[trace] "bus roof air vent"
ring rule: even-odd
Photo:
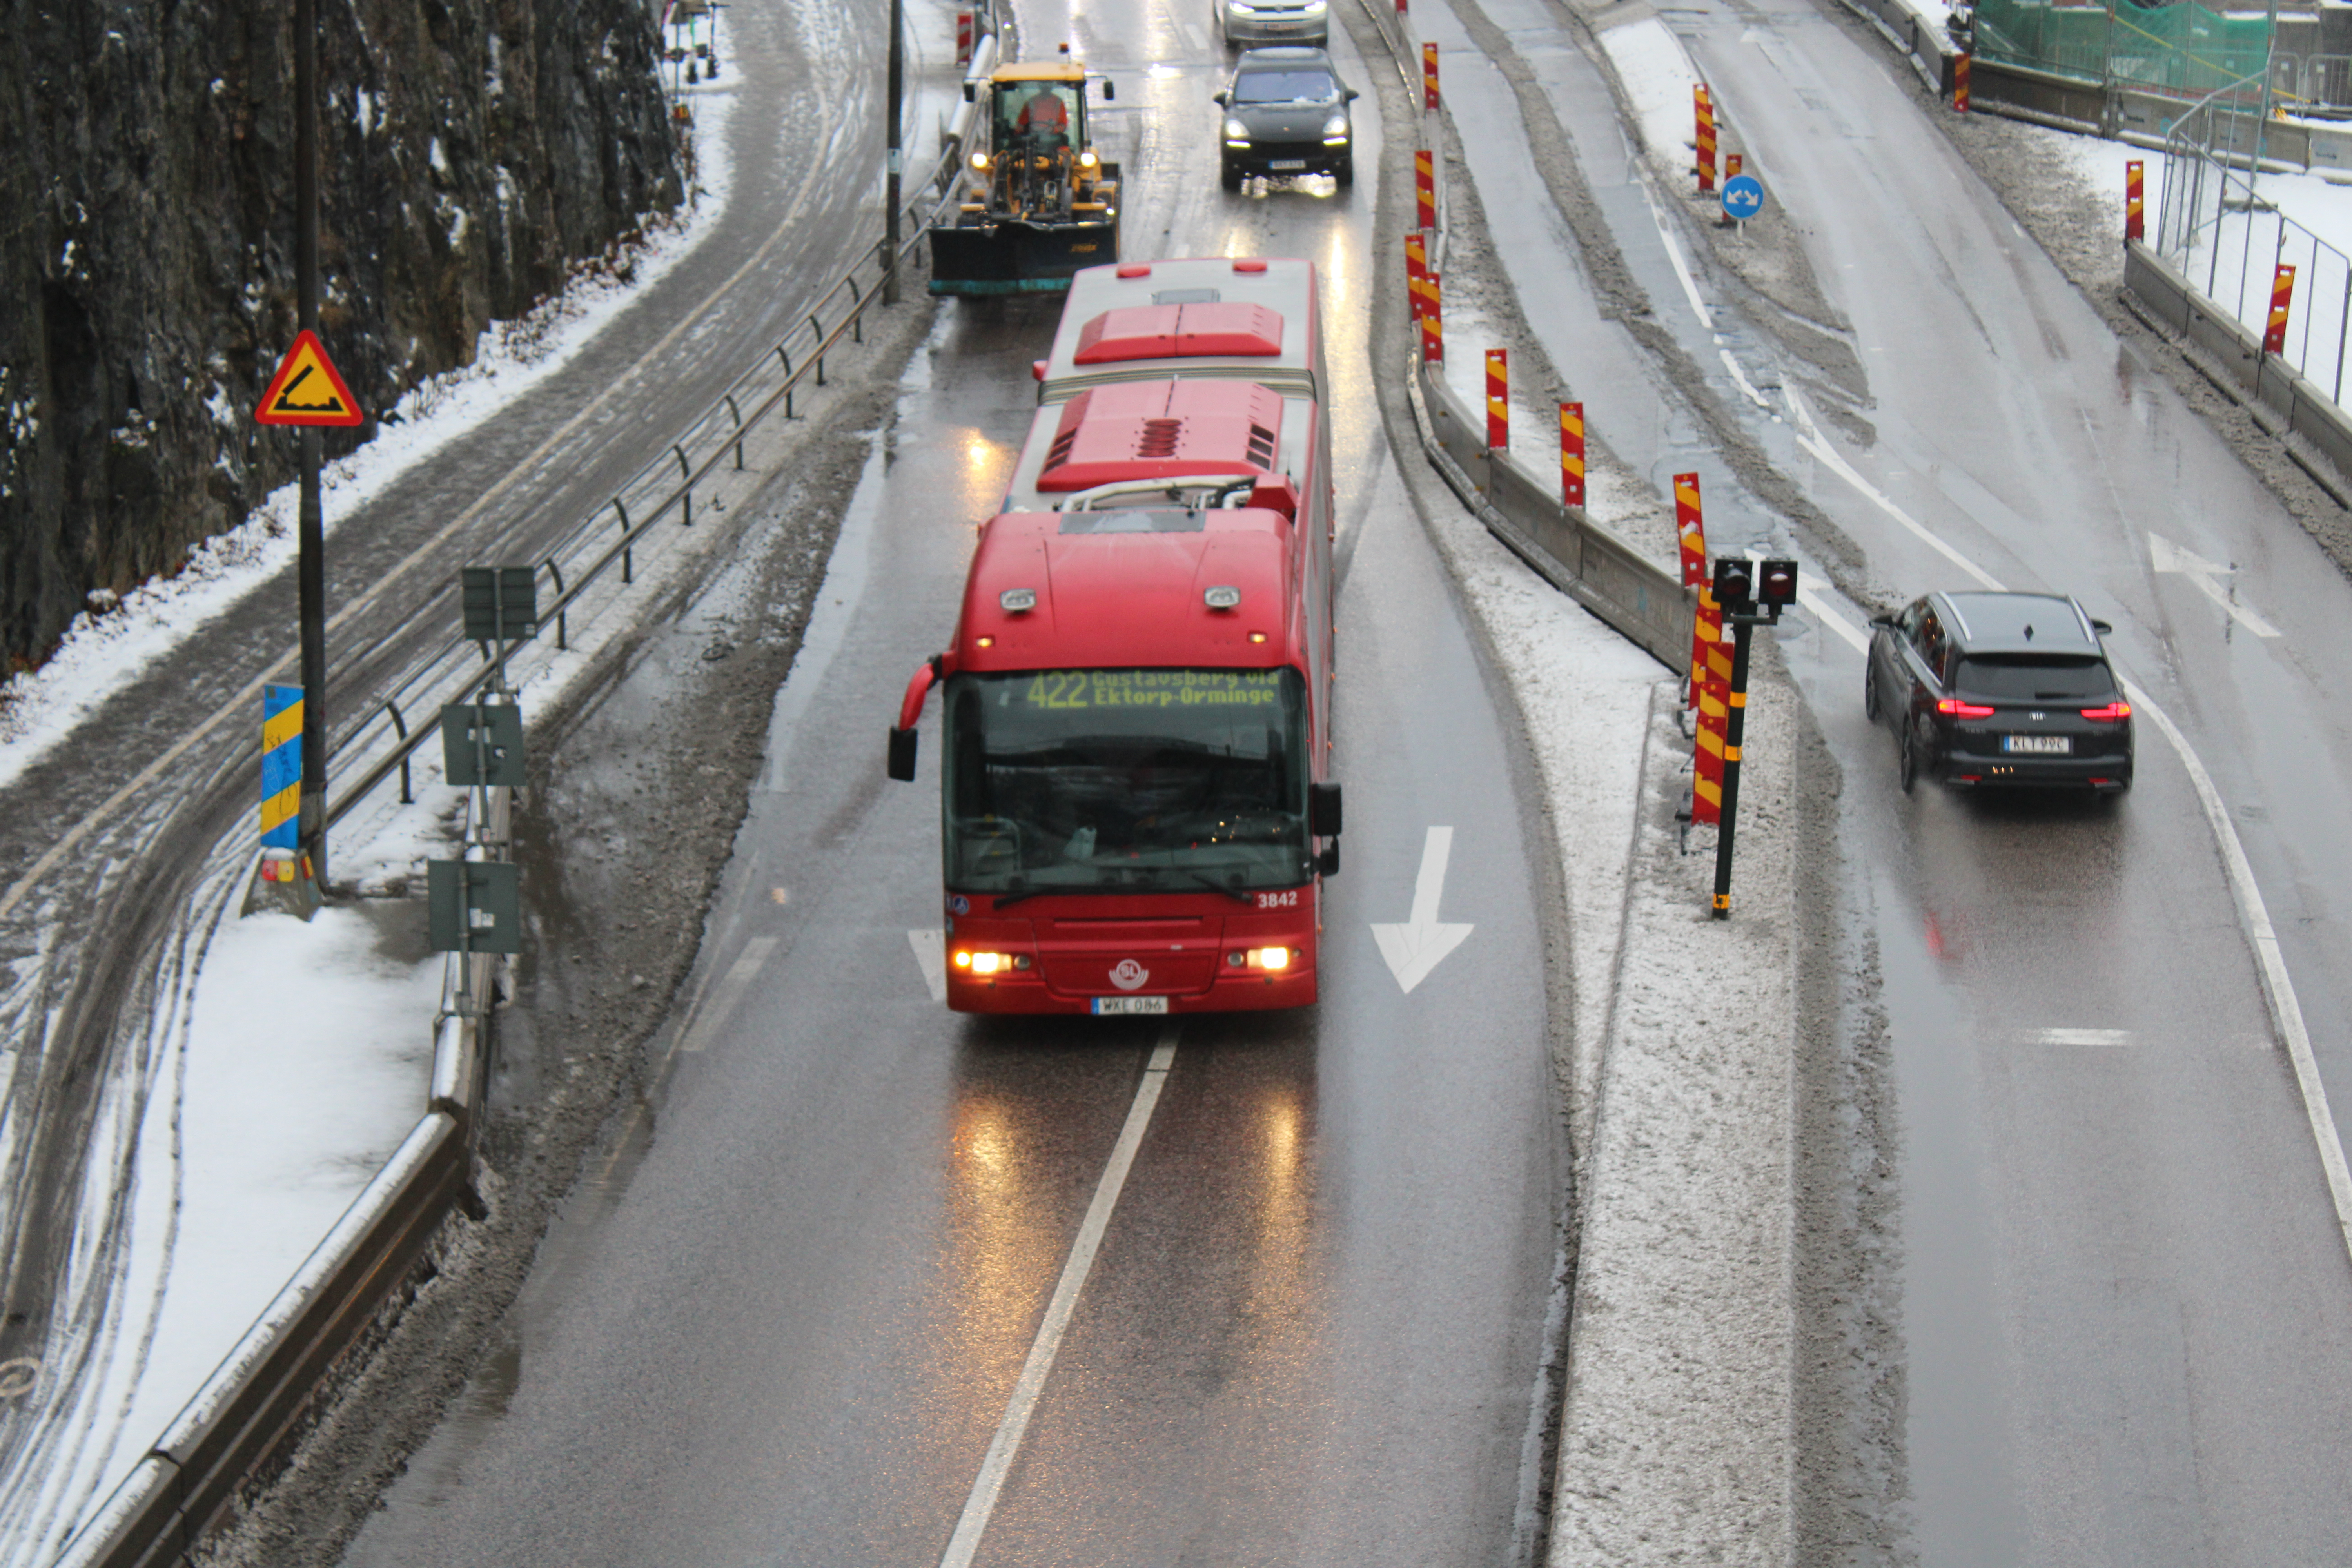
[[[1284,407],[1283,399],[1256,384],[1223,380],[1187,382],[1171,380],[1116,384],[1087,390],[1063,405],[1058,426],[1034,484],[1039,493],[1069,493],[1126,479],[1273,475],[1277,459]]]

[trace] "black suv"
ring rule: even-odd
[[[1896,615],[1874,617],[1866,669],[1865,711],[1897,733],[1900,784],[1907,793],[1919,774],[1954,785],[2071,785],[2119,794],[2132,783],[2134,756],[2131,708],[2105,657],[2101,637],[2112,627],[2093,618],[2070,596],[2014,593],[1938,593],[1918,599]]]
[[[1222,184],[1226,191],[1239,190],[1245,175],[1328,174],[1341,188],[1352,184],[1352,129],[1349,105],[1360,94],[1340,81],[1327,50],[1308,47],[1270,47],[1244,51],[1228,86],[1213,96],[1222,111]]]

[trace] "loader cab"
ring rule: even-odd
[[[1085,97],[1082,79],[1078,81],[1017,81],[1002,84],[993,94],[996,124],[994,141],[997,148],[1048,151],[1088,145],[1085,127]]]

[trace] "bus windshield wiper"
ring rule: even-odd
[[[996,896],[992,910],[1001,910],[1024,900],[1036,896],[1045,889],[1032,886],[1026,886]]]
[[[1255,900],[1250,893],[1213,880],[1207,876],[1198,871],[1178,868],[1183,875],[1208,889],[1222,893],[1244,904],[1254,906]]]

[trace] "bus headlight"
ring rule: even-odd
[[[953,952],[951,962],[956,968],[978,975],[992,975],[1009,971],[1026,971],[1032,966],[1032,958],[1026,954],[1011,954],[991,951],[959,948]]]
[[[1263,971],[1283,971],[1292,966],[1297,956],[1296,952],[1286,947],[1267,947],[1249,950],[1235,950],[1228,952],[1227,963],[1230,967]]]

